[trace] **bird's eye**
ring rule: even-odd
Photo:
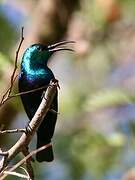
[[[41,47],[37,47],[38,52],[39,51],[42,51],[42,48]]]

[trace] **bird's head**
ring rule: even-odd
[[[63,41],[61,42],[60,42],[50,45],[47,46],[42,44],[34,44],[32,45],[28,48],[26,50],[23,56],[23,61],[25,61],[29,60],[33,63],[40,64],[47,64],[47,62],[51,55],[58,51],[68,50],[69,51],[73,51],[72,49],[68,48],[65,47],[66,44],[70,43],[74,43],[74,41]]]

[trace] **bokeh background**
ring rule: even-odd
[[[27,47],[32,44],[38,42],[46,44],[50,44],[62,40],[73,40],[77,42],[73,47],[76,53],[64,52],[58,52],[50,59],[49,66],[52,69],[60,83],[59,100],[59,112],[56,130],[53,140],[55,159],[52,163],[33,163],[36,179],[55,180],[135,180],[135,1],[133,0],[22,0],[0,0],[0,98],[9,84],[14,62],[16,49],[20,39],[21,27],[24,26],[24,35],[25,39],[20,52],[20,58],[18,66],[19,71],[22,54]],[[7,129],[23,127],[27,124],[28,120],[19,98],[15,98],[6,103],[0,110],[0,123],[2,128]],[[7,149],[13,145],[20,135],[4,135],[0,137],[0,144],[3,149]],[[31,150],[35,148],[36,144],[36,136],[31,145]],[[15,159],[14,163],[23,157],[20,155]],[[13,92],[17,93],[17,81]],[[13,176],[6,179],[18,179]]]

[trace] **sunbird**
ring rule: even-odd
[[[64,46],[68,43],[74,43],[74,41],[63,41],[48,46],[41,44],[34,44],[27,48],[24,53],[22,59],[20,71],[19,76],[19,82],[18,84],[19,88],[19,92],[25,92],[40,88],[41,87],[46,86],[46,89],[43,89],[35,91],[30,93],[24,94],[21,95],[21,98],[24,108],[29,119],[30,120],[32,119],[39,106],[41,102],[43,97],[43,93],[46,91],[47,87],[52,79],[56,78],[55,77],[53,73],[47,64],[50,58],[55,52],[65,50],[73,51],[73,50]],[[42,146],[50,143],[54,133],[57,118],[58,104],[58,98],[57,100],[58,93],[56,92],[55,96],[49,110],[48,111],[37,131],[37,148],[42,147]],[[44,161],[49,162],[53,161],[54,157],[53,152],[52,145],[47,148],[46,149],[41,151],[36,154],[36,159],[39,163]]]

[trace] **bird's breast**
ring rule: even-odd
[[[54,78],[54,76],[51,70],[42,71],[40,70],[41,71],[37,71],[30,73],[32,72],[25,72],[21,71],[19,79],[19,81],[23,87],[25,89],[26,89],[30,90],[34,88],[38,88],[42,86],[47,85],[49,84],[50,80]]]

